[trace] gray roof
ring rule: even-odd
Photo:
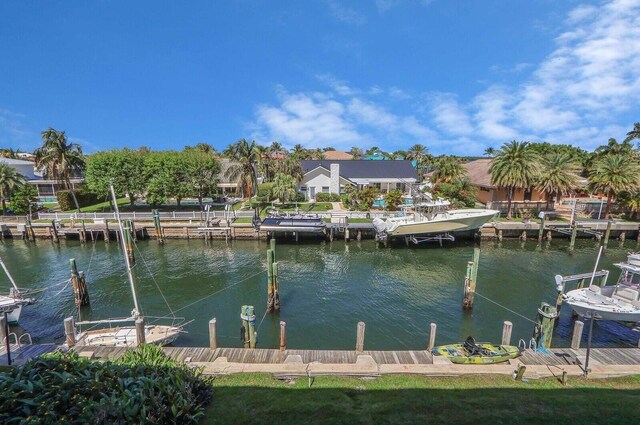
[[[357,178],[384,178],[417,179],[417,173],[409,160],[386,160],[382,161],[360,160],[301,160],[303,172],[306,173],[318,167],[322,167],[330,171],[330,164],[340,164],[340,176],[348,179]]]

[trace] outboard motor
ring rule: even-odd
[[[372,223],[377,234],[378,239],[385,239],[386,237],[387,224],[383,219],[377,217],[373,219]]]

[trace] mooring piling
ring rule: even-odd
[[[276,311],[280,310],[279,288],[278,271],[278,264],[279,263],[275,262],[272,264],[273,270],[272,276],[273,282],[273,296],[274,302],[273,306]]]
[[[217,339],[217,320],[216,318],[212,318],[209,322],[209,335],[210,349],[214,350],[218,348]]]
[[[144,317],[140,317],[135,320],[136,337],[136,341],[138,348],[146,343],[145,326],[145,322]]]
[[[610,219],[607,223],[607,228],[606,226],[605,234],[603,242],[603,246],[605,250],[607,249],[610,235],[611,232],[612,222]]]
[[[473,261],[469,261],[467,264],[467,270],[464,284],[463,307],[465,309],[469,309],[473,307],[475,290],[476,290],[478,267],[480,252],[480,248],[474,248]]]
[[[267,311],[269,312],[273,311],[274,307],[274,295],[273,262],[274,257],[272,249],[267,249]]]
[[[125,244],[126,253],[128,257],[131,264],[135,264],[135,257],[133,245],[134,243],[132,238],[131,229],[131,220],[124,220],[122,226],[123,232],[123,236]]]
[[[286,349],[286,322],[284,321],[280,321],[280,351],[285,351]]]
[[[572,338],[571,343],[571,349],[578,350],[580,347],[583,331],[584,326],[584,322],[577,320],[574,323]]]
[[[255,319],[256,320],[254,312],[254,306],[246,305],[241,306],[241,314],[240,316],[242,320],[241,337],[244,344],[244,348],[255,348],[256,346]]]
[[[512,322],[508,321],[504,321],[503,326],[502,340],[501,343],[503,345],[510,345],[511,338],[513,325]]]
[[[577,225],[574,223],[572,223],[571,226],[571,236],[569,250],[572,251],[574,250],[576,237],[577,235]]]
[[[153,218],[155,230],[156,237],[159,244],[163,244],[164,243],[163,232],[161,225],[160,217],[159,213],[157,209],[153,209]]]
[[[108,244],[110,243],[110,232],[109,227],[108,220],[105,220],[105,227],[103,231],[103,235],[104,241],[107,245]]]
[[[64,319],[64,328],[66,340],[67,347],[73,347],[76,343],[75,322],[73,317],[69,317]]]
[[[537,347],[545,348],[546,349],[550,348],[553,332],[555,320],[557,317],[557,309],[547,303],[543,302],[538,310],[535,327],[534,327],[533,338],[536,342]]]
[[[86,284],[86,280],[85,276],[83,272],[78,272],[76,262],[74,258],[70,259],[71,279],[72,287],[73,287],[75,303],[78,309],[83,306],[89,305],[89,296]]]
[[[357,330],[356,347],[355,351],[358,353],[362,353],[364,350],[365,328],[365,323],[361,321],[357,323]]]
[[[51,220],[51,225],[50,232],[52,239],[52,241],[55,243],[59,243],[59,238],[58,231],[56,226],[56,222],[55,220]]]
[[[540,242],[542,241],[545,228],[545,214],[546,213],[542,212],[540,214],[540,219],[541,219],[538,236],[538,241]]]
[[[427,350],[430,351],[434,348],[435,344],[437,328],[437,326],[435,323],[431,323],[430,325],[429,340]]]

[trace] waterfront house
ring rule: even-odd
[[[400,160],[377,161],[361,160],[302,160],[301,164],[304,174],[303,178],[299,185],[299,191],[305,194],[308,200],[315,199],[316,193],[328,193],[343,194],[345,187],[350,185],[359,190],[368,187],[378,188],[382,193],[398,189],[404,192],[408,186],[417,182],[418,178],[415,170],[410,161]]]
[[[5,158],[0,158],[0,162],[6,163],[26,178],[28,184],[33,185],[37,191],[37,196],[40,201],[53,201],[58,190],[62,190],[65,186],[54,179],[47,179],[43,177],[43,173],[35,167],[35,163],[31,161]],[[74,188],[83,182],[85,178],[79,177],[70,177],[71,188]]]

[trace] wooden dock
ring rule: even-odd
[[[54,352],[59,347],[55,344],[51,343],[49,344],[32,344],[24,345],[10,344],[11,356],[12,364],[17,365],[22,364],[30,359],[46,353]],[[0,347],[0,365],[7,365],[6,347]]]

